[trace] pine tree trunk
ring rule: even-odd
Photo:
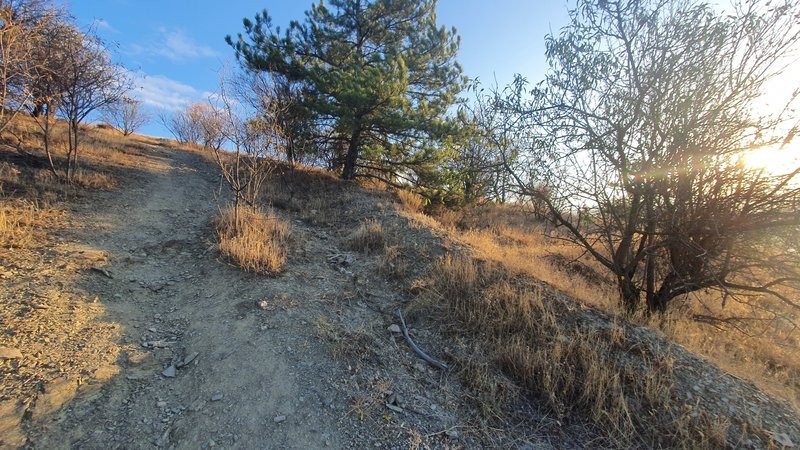
[[[341,178],[347,180],[351,180],[355,178],[356,172],[356,165],[358,157],[361,135],[362,131],[360,127],[356,127],[350,139],[348,151],[345,158],[343,171]]]

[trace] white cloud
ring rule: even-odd
[[[131,95],[140,100],[146,105],[158,109],[170,111],[176,111],[181,109],[192,101],[205,100],[208,94],[207,92],[202,92],[191,86],[172,79],[162,75],[148,75],[140,71],[136,72],[129,72],[134,81],[134,89]]]
[[[117,31],[108,21],[101,19],[95,19],[93,23],[93,25],[98,28],[97,29],[101,30],[105,30],[111,32],[117,32]]]
[[[219,53],[210,47],[199,44],[181,30],[169,29],[161,26],[158,30],[158,37],[151,42],[144,45],[134,44],[131,48],[135,54],[141,54],[149,56],[158,56],[165,57],[173,61],[181,61],[190,59],[218,57]]]

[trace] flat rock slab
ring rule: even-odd
[[[15,359],[21,359],[23,356],[20,350],[15,348],[7,347],[0,347],[0,360]]]

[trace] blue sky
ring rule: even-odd
[[[99,35],[109,43],[117,60],[136,74],[137,96],[155,111],[178,109],[188,101],[205,98],[217,88],[220,68],[235,64],[233,52],[224,41],[225,35],[242,31],[242,20],[267,7],[275,23],[283,28],[293,19],[302,19],[304,11],[310,8],[312,0],[227,0],[71,0],[67,6],[81,26],[94,26]],[[567,0],[439,0],[438,16],[440,24],[457,27],[462,39],[459,59],[467,76],[492,84],[496,78],[501,85],[511,81],[516,72],[535,82],[543,76],[545,67],[544,38],[550,31],[557,32],[567,21]],[[168,133],[156,123],[151,123],[141,132],[165,137]]]

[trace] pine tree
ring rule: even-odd
[[[273,25],[267,10],[255,16],[255,21],[244,20],[245,35],[239,34],[237,40],[226,38],[240,60],[248,69],[268,72],[299,83],[304,91],[304,106],[326,134],[332,147],[343,149],[342,178],[352,179],[361,174],[394,182],[400,177],[415,181],[429,173],[442,157],[454,122],[448,119],[448,112],[465,85],[461,69],[455,59],[460,43],[456,30],[437,26],[435,0],[330,0],[330,7],[324,3],[314,4],[303,22],[292,22],[284,35]]]

